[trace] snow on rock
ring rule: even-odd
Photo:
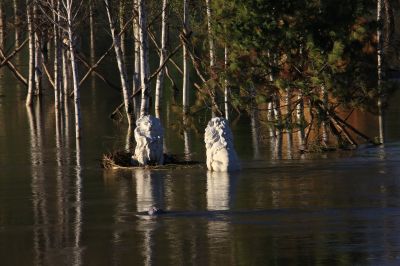
[[[212,171],[221,172],[234,171],[240,169],[240,164],[236,153],[234,149],[233,142],[233,136],[227,121],[225,118],[219,117],[215,117],[210,120],[205,131],[205,135],[204,138],[206,146],[207,166],[208,170]]]
[[[136,142],[135,154],[131,158],[143,165],[151,164],[155,164],[162,165],[164,160],[163,151],[163,129],[160,120],[150,115],[146,115],[139,118],[136,122],[136,127],[134,131],[134,135]]]

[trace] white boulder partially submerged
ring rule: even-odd
[[[134,131],[134,135],[136,142],[136,146],[134,156],[133,154],[132,159],[142,165],[154,164],[161,165],[164,163],[163,146],[163,129],[161,123],[159,119],[150,115],[146,115],[139,118],[136,122],[136,127]]]
[[[234,171],[240,169],[240,164],[236,153],[234,148],[233,141],[233,136],[227,121],[225,118],[219,117],[215,117],[210,120],[205,131],[205,135],[204,138],[206,146],[207,167],[209,171],[221,172]]]

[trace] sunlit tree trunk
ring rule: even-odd
[[[39,24],[39,14],[37,4],[35,1],[33,5],[34,18],[33,20],[35,27],[34,33],[35,39],[35,95],[39,95],[41,94],[42,72],[42,59],[43,57],[41,49],[41,41],[42,43],[41,36],[41,28],[36,26],[37,25]]]
[[[138,0],[139,17],[139,21],[140,43],[141,43],[140,48],[140,67],[141,75],[140,73],[142,95],[141,99],[140,116],[148,114],[149,110],[149,106],[150,88],[147,81],[149,74],[148,48],[148,44],[147,21],[147,17],[145,5],[145,0]]]
[[[62,50],[62,80],[64,95],[65,99],[64,100],[65,104],[68,100],[69,88],[69,79],[70,75],[69,66],[69,53],[67,49],[65,48],[63,49]],[[63,43],[66,44],[67,46],[67,43]]]
[[[20,44],[20,34],[19,30],[20,24],[19,9],[19,5],[18,0],[13,0],[13,6],[14,16],[15,38],[15,47],[18,47]],[[31,2],[30,0],[29,2]]]
[[[5,25],[6,27],[5,20],[5,13],[4,4],[2,1],[0,4],[0,48],[2,49],[4,48],[5,34],[5,29],[6,31]]]
[[[274,92],[273,97],[273,110],[274,116],[277,121],[278,124],[281,124],[282,122],[282,118],[280,102],[280,97],[278,92]]]
[[[115,24],[114,20],[112,16],[108,0],[104,0],[106,7],[107,15],[110,29],[113,40],[114,46],[120,77],[125,108],[126,116],[127,116],[128,124],[131,125],[132,121],[130,113],[131,106],[130,101],[130,95],[128,87],[128,82],[127,77],[126,66],[123,58],[123,54],[121,48],[121,40],[116,31]]]
[[[161,67],[165,60],[166,55],[167,27],[167,10],[168,0],[163,0],[162,20],[161,35],[161,41],[160,62],[160,67]],[[164,86],[164,82],[165,68],[163,67],[159,73],[157,77],[156,85],[155,98],[155,107],[156,113],[159,112],[160,108],[160,104],[162,95],[162,91]]]
[[[303,97],[301,92],[299,92],[297,96],[297,99],[298,103],[296,107],[296,119],[299,126],[298,136],[299,138],[299,149],[302,151],[306,150],[305,149],[305,130],[304,125],[305,121],[304,110],[304,102]]]
[[[211,0],[206,0],[207,19],[208,33],[209,47],[210,65],[211,68],[214,68],[215,64],[215,50],[213,34],[212,27],[212,15],[211,4]]]
[[[35,50],[34,48],[35,44],[35,40],[33,26],[32,3],[31,5],[30,0],[27,0],[27,11],[28,40],[29,51],[28,70],[28,91],[26,100],[26,104],[27,106],[31,106],[33,102],[34,88],[35,84],[34,75],[35,68],[34,70],[35,64]]]
[[[120,30],[122,31],[123,28],[125,23],[125,0],[120,0],[119,9],[119,20]],[[126,63],[126,36],[125,32],[121,32],[120,37],[120,42],[121,50],[123,61],[124,62]]]
[[[377,64],[378,92],[381,93],[382,89],[383,69],[383,40],[384,42],[382,31],[383,23],[382,19],[383,15],[383,0],[377,0],[377,20],[378,24],[377,35],[378,44],[377,47]],[[382,102],[382,98],[380,94],[379,96],[378,101],[377,106],[378,104],[378,116],[379,130],[379,134],[380,142],[383,143],[384,141],[384,134],[383,119]]]
[[[60,3],[59,0],[52,0],[53,14],[53,19],[55,22],[54,26],[53,24],[54,40],[54,90],[55,108],[57,118],[58,116],[58,112],[60,108],[59,106],[61,101],[62,101],[61,78],[61,53],[60,34],[60,30],[57,24],[59,24],[59,7]]]
[[[326,119],[324,115],[324,118],[321,123],[322,133],[322,141],[323,145],[327,146],[329,139],[326,122]],[[325,109],[326,111],[328,108],[328,94],[325,86],[322,86],[321,88],[321,92],[322,102]]]
[[[68,42],[72,72],[72,82],[74,94],[75,128],[75,135],[76,139],[81,139],[81,123],[80,102],[79,76],[75,47],[75,35],[73,27],[74,23],[73,19],[75,18],[73,12],[73,8],[72,6],[73,0],[66,0],[66,16],[67,22],[68,38]]]
[[[286,90],[285,104],[286,106],[286,127],[289,128],[291,127],[292,119],[292,108],[291,103],[292,89],[288,87]]]
[[[189,68],[188,63],[189,57],[186,45],[183,45],[183,98],[183,112],[184,114],[188,113],[189,105]],[[185,36],[186,37],[189,31],[189,19],[188,15],[189,0],[183,0],[183,32]]]
[[[133,76],[133,93],[134,93],[140,89],[141,78],[140,77],[140,46],[140,36],[139,17],[135,16],[133,23],[134,46],[134,55]],[[138,0],[133,0],[133,12],[134,14],[138,14]],[[137,112],[136,108],[140,106],[136,100],[140,98],[135,96],[134,100],[135,108],[135,113]]]
[[[93,6],[93,2],[90,2],[89,7],[89,19],[90,37],[90,57],[92,66],[94,64],[95,56],[95,45],[94,26],[95,28],[94,21]]]
[[[229,107],[228,103],[229,99],[229,83],[228,78],[226,75],[224,82],[224,94],[225,116],[226,120],[229,120]],[[225,43],[224,52],[224,62],[226,74],[227,74],[228,62],[228,48],[226,44]]]

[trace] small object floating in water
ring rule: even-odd
[[[158,208],[154,206],[153,206],[151,207],[150,207],[148,211],[148,215],[153,216],[158,215],[164,213],[164,211],[163,210]]]

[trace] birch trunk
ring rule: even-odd
[[[140,116],[148,115],[149,110],[149,104],[150,88],[147,82],[148,77],[149,73],[148,50],[147,21],[147,16],[145,8],[145,0],[138,0],[139,18],[140,46],[140,67],[141,75],[140,73],[141,82],[141,86],[142,94],[141,99]]]
[[[93,66],[95,58],[95,46],[94,41],[95,43],[94,30],[94,20],[93,7],[93,3],[92,1],[89,5],[89,18],[90,36],[90,54],[91,62],[92,66]]]
[[[377,20],[378,24],[377,35],[378,42],[377,49],[377,73],[378,83],[377,85],[379,94],[381,93],[382,89],[383,69],[382,60],[383,62],[383,41],[384,41],[382,32],[383,24],[382,18],[383,16],[383,0],[377,0]],[[378,102],[377,104],[378,106],[378,113],[379,133],[380,143],[384,143],[384,133],[383,118],[382,103],[382,99],[381,95],[379,95]]]
[[[64,95],[65,98],[64,101],[66,103],[68,99],[69,89],[69,79],[70,75],[69,66],[69,53],[67,49],[63,49],[65,50],[62,50],[62,75],[63,79],[62,79]]]
[[[27,106],[31,106],[33,102],[34,86],[35,83],[34,78],[34,70],[35,56],[35,52],[34,45],[35,47],[34,34],[33,28],[32,11],[32,7],[30,1],[31,0],[27,0],[26,7],[27,5],[27,13],[28,35],[29,50],[28,75],[28,91],[26,100],[26,104]]]
[[[53,12],[53,19],[55,23],[53,27],[54,35],[54,93],[55,105],[56,117],[58,114],[58,112],[60,108],[59,105],[62,100],[61,85],[61,68],[60,70],[61,62],[61,52],[59,28],[57,24],[59,24],[59,7],[60,3],[59,0],[52,0]]]
[[[304,151],[305,149],[305,133],[304,124],[305,120],[304,111],[304,101],[302,97],[303,97],[301,92],[299,92],[297,96],[297,101],[299,101],[299,102],[296,107],[296,119],[299,126],[299,130],[298,134],[299,140],[299,147],[300,151]]]
[[[41,42],[41,33],[39,27],[35,27],[34,33],[35,39],[35,95],[40,95],[41,93],[41,87],[42,67],[42,61]],[[33,9],[34,15],[33,24],[35,25],[39,23],[39,17],[37,3],[33,2]]]
[[[133,93],[137,90],[139,89],[140,85],[140,47],[141,46],[140,41],[140,34],[139,17],[135,16],[133,23],[134,46],[134,67],[133,72],[134,74]],[[139,10],[138,9],[138,0],[133,0],[133,13],[134,13],[138,14]]]
[[[215,65],[215,50],[212,28],[212,15],[211,4],[211,0],[206,0],[207,19],[208,32],[209,46],[210,65],[211,69],[213,69]]]
[[[326,146],[327,146],[329,139],[328,133],[327,131],[326,118],[324,114],[324,118],[321,124],[322,130],[322,143]],[[321,88],[321,92],[322,102],[325,109],[326,111],[328,108],[328,94],[325,86],[322,86]]]
[[[15,38],[15,47],[17,47],[20,45],[19,40],[20,42],[19,25],[20,27],[19,9],[18,0],[13,0],[13,6],[14,16]],[[26,3],[30,3],[30,1]]]
[[[227,76],[225,76],[224,87],[224,97],[225,113],[225,117],[229,122],[229,107],[228,103],[229,99],[229,82]],[[227,74],[228,62],[228,48],[226,44],[225,43],[224,52],[224,62],[226,74]]]
[[[125,22],[125,0],[120,0],[119,13],[119,18],[120,30],[122,30],[124,26]],[[120,43],[123,62],[126,62],[126,35],[123,31],[120,35]]]
[[[189,72],[188,61],[189,57],[186,45],[185,43],[183,46],[183,100],[183,113],[186,114],[188,113],[189,105]],[[186,37],[188,33],[189,26],[188,9],[189,4],[188,1],[190,0],[183,0],[183,32],[185,36]]]
[[[130,94],[128,88],[128,84],[126,68],[121,47],[121,41],[116,31],[114,20],[112,16],[111,12],[109,8],[109,0],[104,0],[106,7],[107,15],[110,29],[113,40],[116,57],[119,71],[124,101],[126,116],[127,116],[128,124],[131,125],[132,121],[130,113],[131,106],[130,101]]]
[[[0,4],[0,48],[2,49],[4,48],[5,32],[5,13],[4,4],[2,1]]]
[[[140,89],[140,84],[141,80],[140,75],[140,36],[139,21],[139,17],[135,15],[133,22],[133,26],[134,46],[134,54],[133,75],[133,88],[132,92],[133,94]],[[138,112],[140,112],[140,97],[134,97],[133,102],[135,110],[135,117]],[[138,14],[138,5],[137,0],[133,0],[133,12],[134,14]]]
[[[73,0],[66,0],[67,19],[68,41],[68,45],[70,54],[70,58],[72,71],[72,82],[74,93],[74,107],[75,115],[74,113],[75,119],[75,135],[78,144],[81,134],[81,123],[80,102],[79,78],[78,75],[78,66],[76,60],[75,42],[74,44],[75,36],[73,26],[74,21],[73,20],[74,17],[72,11],[72,4]]]
[[[286,108],[286,127],[289,128],[290,128],[292,121],[292,113],[291,100],[292,90],[291,88],[287,88],[286,91],[286,96],[285,100]]]
[[[167,10],[168,0],[163,0],[162,13],[162,18],[161,37],[161,41],[160,62],[160,67],[163,65],[166,55],[167,27]],[[156,85],[155,98],[155,109],[157,113],[161,108],[160,109],[160,104],[162,95],[162,91],[164,86],[164,84],[165,66],[160,71],[157,77]]]
[[[278,92],[275,92],[273,95],[273,104],[274,116],[277,121],[278,124],[281,124],[282,122],[282,117],[280,105],[280,98]]]

